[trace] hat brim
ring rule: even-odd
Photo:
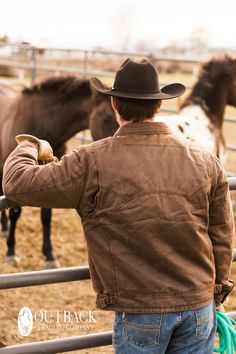
[[[158,99],[163,100],[172,99],[181,96],[186,90],[185,86],[182,84],[178,83],[174,83],[167,85],[160,89],[160,91],[156,93],[150,94],[143,94],[133,93],[119,92],[113,89],[109,89],[103,84],[101,80],[96,77],[94,77],[90,79],[90,83],[93,89],[103,94],[112,96],[116,97],[120,97],[138,99]]]

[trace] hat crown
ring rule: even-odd
[[[93,77],[90,80],[91,87],[97,91],[110,96],[128,98],[132,99],[153,100],[171,99],[182,95],[185,91],[185,86],[179,83],[173,83],[165,86],[160,89],[159,85],[158,74],[152,63],[146,58],[138,62],[128,57],[124,62],[119,69],[116,74],[113,87],[109,89],[105,86],[99,78]]]
[[[138,62],[130,58],[128,58],[121,66],[117,72],[115,78],[114,83],[113,90],[117,92],[125,92],[129,93],[131,92],[137,94],[155,94],[160,92],[159,85],[158,74],[155,68],[152,64],[148,59],[144,59]]]

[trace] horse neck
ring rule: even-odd
[[[55,136],[55,140],[59,145],[64,143],[73,136],[80,131],[84,130],[88,128],[88,118],[91,111],[91,97],[78,98],[68,103],[63,106],[64,109],[61,109],[57,120],[56,118],[54,124],[56,130],[52,132]],[[58,120],[60,120],[60,124],[58,124]]]
[[[42,97],[35,95],[36,96],[28,99],[31,100],[27,111],[32,112],[32,116],[27,118],[30,123],[30,130],[36,135],[40,136],[43,139],[48,140],[55,150],[60,148],[64,143],[78,132],[88,128],[88,117],[91,110],[91,96],[76,97],[74,100],[62,101],[48,97]]]
[[[213,88],[211,92],[211,93],[206,101],[206,104],[208,108],[208,112],[206,112],[212,123],[216,128],[221,129],[223,124],[224,118],[225,107],[226,107],[228,100],[228,85],[229,87],[228,79],[223,80],[223,79],[218,81],[218,82]]]
[[[216,129],[221,129],[223,124],[224,114],[225,108],[227,104],[228,87],[229,83],[228,82],[228,78],[220,78],[214,85],[207,83],[207,84],[203,81],[199,81],[193,88],[191,93],[183,103],[181,108],[194,104],[195,105],[199,105],[204,111],[208,117],[212,124]]]

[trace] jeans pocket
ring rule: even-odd
[[[210,335],[213,328],[215,324],[215,311],[214,304],[211,304],[207,306],[196,310],[195,309],[196,321],[196,336],[197,336],[203,339],[207,339]]]
[[[158,344],[160,339],[160,334],[162,318],[162,314],[129,314],[125,313],[123,317],[123,329],[124,337],[125,341],[139,348],[145,348],[152,347]]]

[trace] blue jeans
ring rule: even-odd
[[[115,315],[113,338],[113,344],[116,354],[188,354],[192,353],[197,354],[209,354],[213,353],[214,341],[216,330],[216,312],[214,302],[209,305],[195,310],[189,311],[165,313],[145,314],[117,313]]]

